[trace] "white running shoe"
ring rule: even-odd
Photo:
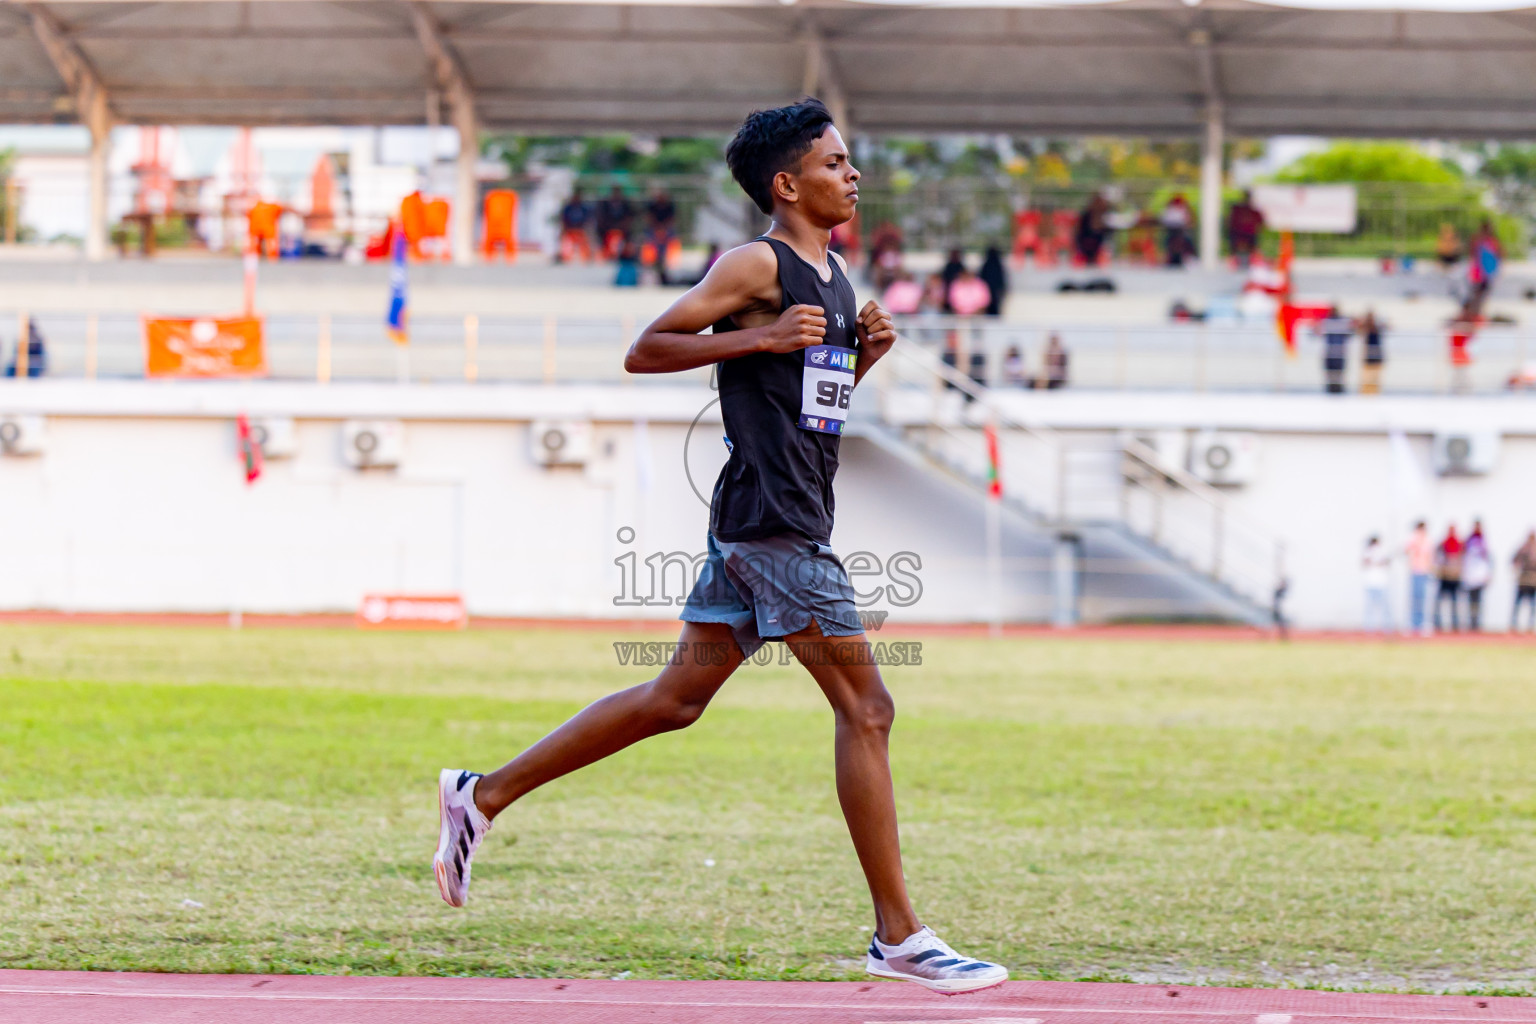
[[[471,872],[471,860],[492,824],[475,805],[473,792],[482,774],[452,769],[443,769],[439,778],[440,839],[433,861],[434,873],[443,900],[453,907],[462,907],[466,901]]]
[[[1008,970],[1003,966],[962,956],[937,937],[930,928],[925,927],[898,945],[885,945],[875,935],[868,951],[866,969],[869,974],[887,978],[912,981],[934,991],[949,994],[974,991],[1002,984],[1008,977]]]

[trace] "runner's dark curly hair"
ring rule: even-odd
[[[772,180],[777,173],[797,170],[800,162],[833,121],[830,111],[818,98],[804,97],[793,105],[753,112],[747,118],[726,147],[726,160],[734,178],[762,212],[771,215],[773,211]]]

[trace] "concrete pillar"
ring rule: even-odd
[[[1202,269],[1217,270],[1220,264],[1220,245],[1224,211],[1222,202],[1224,131],[1222,106],[1213,102],[1206,107],[1202,148],[1200,196],[1199,253]]]
[[[1053,549],[1052,570],[1053,611],[1052,625],[1057,628],[1073,628],[1079,623],[1079,569],[1081,540],[1077,535],[1062,533],[1056,536]]]
[[[475,228],[478,219],[479,195],[476,172],[479,150],[479,126],[470,98],[461,95],[454,102],[453,119],[459,135],[459,150],[457,156],[450,242],[455,264],[465,266],[475,263]]]
[[[88,261],[99,262],[106,259],[108,250],[108,164],[110,153],[111,125],[104,98],[98,98],[87,112],[86,122],[91,138],[88,159],[88,215],[85,239],[85,256]]]

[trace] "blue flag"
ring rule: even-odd
[[[388,335],[396,344],[403,345],[408,342],[407,277],[406,259],[407,241],[403,230],[395,233],[390,274],[390,299],[386,324]]]

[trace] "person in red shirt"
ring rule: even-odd
[[[1455,526],[1451,525],[1448,529],[1446,536],[1436,550],[1436,566],[1439,584],[1433,611],[1434,628],[1437,633],[1442,630],[1441,608],[1444,601],[1449,599],[1451,628],[1453,632],[1459,632],[1459,604],[1464,546],[1457,533]]]
[[[1264,225],[1264,215],[1253,205],[1251,192],[1245,192],[1241,200],[1230,208],[1228,219],[1228,240],[1231,254],[1239,266],[1247,267],[1257,247],[1258,237]]]

